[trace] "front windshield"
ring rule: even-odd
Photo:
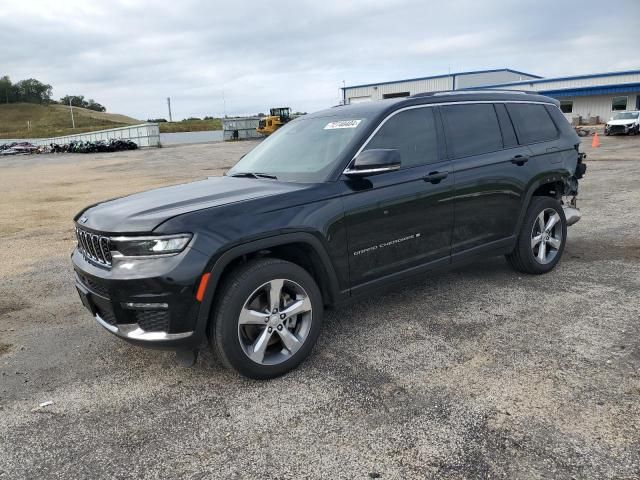
[[[640,112],[622,112],[614,115],[614,120],[621,120],[636,119],[640,113]]]
[[[302,117],[283,126],[248,153],[226,174],[229,176],[256,173],[277,177],[279,180],[310,183],[324,182],[335,168],[340,155],[357,133],[363,129],[366,119],[361,116],[354,118],[347,118],[343,116],[327,116],[306,118]]]

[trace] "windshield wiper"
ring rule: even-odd
[[[277,180],[277,178],[275,175],[257,172],[238,172],[240,173],[235,173],[229,176],[234,177],[255,178],[265,178]]]

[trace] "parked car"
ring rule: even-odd
[[[605,125],[605,135],[618,134],[627,134],[634,135],[640,133],[640,111],[623,111],[615,114]]]
[[[251,378],[272,378],[293,369],[310,353],[320,332],[325,307],[369,295],[398,281],[486,256],[503,255],[518,272],[541,274],[551,271],[561,258],[567,238],[567,226],[581,218],[576,203],[578,180],[586,170],[577,135],[565,119],[556,100],[537,94],[486,92],[449,92],[332,108],[292,120],[249,152],[223,176],[144,192],[90,206],[74,217],[78,243],[72,255],[79,295],[99,324],[119,337],[139,345],[193,352],[209,343],[224,364]]]

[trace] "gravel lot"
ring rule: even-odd
[[[71,216],[89,203],[135,191],[218,174],[254,144],[250,143],[192,145],[148,151],[87,155],[52,155],[0,158],[0,479],[47,478],[412,478],[640,478],[640,137],[601,137],[602,147],[595,151],[585,144],[589,169],[582,183],[579,205],[585,218],[571,229],[564,258],[555,271],[542,277],[516,274],[498,257],[399,288],[385,295],[328,312],[321,339],[311,358],[289,376],[268,382],[251,381],[230,373],[203,354],[194,368],[179,368],[172,353],[146,350],[125,344],[97,326],[81,305],[74,288],[69,255],[73,247]],[[37,409],[46,400],[54,404]]]

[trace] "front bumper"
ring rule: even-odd
[[[605,125],[605,127],[606,133],[613,134],[627,134],[630,132],[635,130],[636,126],[635,124],[631,124],[627,125]]]
[[[113,334],[131,343],[150,347],[166,349],[196,349],[206,340],[206,315],[200,315],[200,304],[195,297],[197,286],[208,260],[204,255],[193,249],[188,248],[178,255],[160,258],[127,260],[114,263],[111,269],[99,266],[87,259],[76,249],[71,256],[76,275],[75,283],[82,302],[100,325]]]

